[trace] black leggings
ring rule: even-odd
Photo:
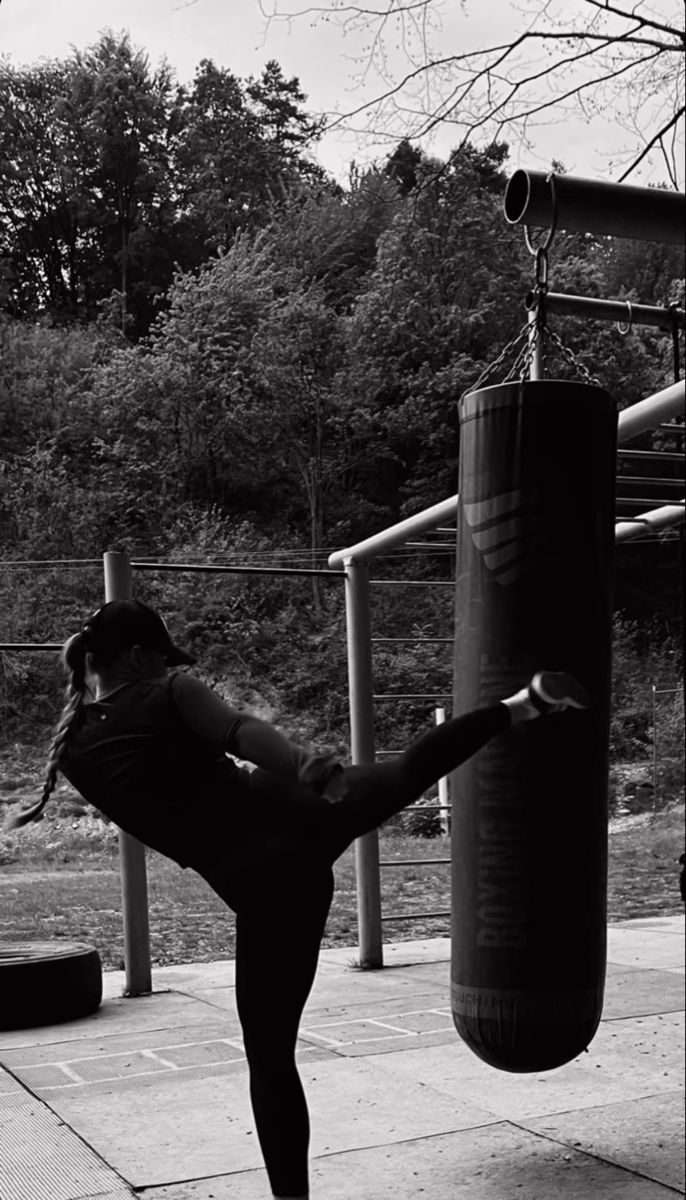
[[[346,796],[332,805],[307,788],[259,770],[249,777],[247,798],[251,800],[244,830],[223,859],[196,868],[236,914],[236,997],[250,1073],[250,1095],[259,1139],[273,1194],[282,1197],[305,1196],[308,1191],[309,1116],[295,1061],[299,1024],[315,976],[321,942],[333,894],[333,863],[354,839],[373,830],[509,727],[509,709],[500,704],[453,719],[423,735],[404,754],[389,762],[345,769]]]

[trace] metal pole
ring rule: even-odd
[[[349,691],[352,759],[354,764],[371,764],[375,761],[370,598],[368,566],[348,558],[345,562]],[[355,841],[360,968],[377,969],[383,967],[382,924],[378,832],[374,831]]]
[[[652,685],[652,713],[653,735],[653,758],[652,769],[653,779],[653,812],[655,813],[657,806],[657,766],[658,762],[657,747],[657,714],[656,687],[654,682]]]
[[[119,839],[123,917],[124,951],[126,981],[124,995],[128,997],[150,994],[152,990],[147,883],[145,849],[137,839],[120,830]],[[131,566],[128,554],[121,552],[108,552],[104,554],[105,601],[130,598],[132,593]]]
[[[641,537],[648,533],[677,524],[683,524],[685,517],[684,500],[679,504],[667,505],[639,514],[634,519],[626,519],[618,521],[615,526],[615,542],[617,543]]]
[[[630,327],[635,325],[650,326],[670,331],[675,320],[681,327],[686,322],[686,315],[683,309],[670,309],[638,304],[631,302],[582,297],[578,295],[548,292],[546,296],[546,308],[549,313],[592,318],[592,319],[613,321]],[[527,294],[525,305],[529,310],[534,304],[536,294],[532,291]]]
[[[654,428],[663,420],[679,415],[683,412],[686,389],[686,383],[682,380],[639,402],[621,411],[618,420],[618,443],[624,443],[638,434]]]
[[[601,235],[609,235],[683,246],[685,234],[685,209],[683,193],[533,171],[516,170],[508,182],[504,199],[504,216],[509,223],[580,231]]]
[[[538,304],[533,308],[529,309],[527,318],[529,327],[528,334],[530,353],[530,359],[529,374],[530,380],[543,380],[543,356],[542,333],[539,318],[539,308]]]
[[[450,806],[448,778],[443,776],[438,782],[438,793],[440,814],[439,818],[442,833],[447,836],[450,831]],[[441,707],[437,707],[435,711],[435,722],[437,726],[445,723],[445,708]]]
[[[353,560],[357,563],[383,554],[397,546],[405,544],[409,537],[439,525],[442,521],[454,518],[457,508],[458,497],[455,495],[391,526],[345,549],[334,552],[328,557],[328,565],[332,568]]]

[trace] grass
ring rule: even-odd
[[[0,838],[0,941],[31,941],[61,938],[86,941],[98,947],[105,969],[123,967],[120,890],[116,830],[94,817],[81,815],[68,797],[63,797],[54,814],[41,822]],[[683,913],[678,888],[678,858],[684,847],[684,805],[651,815],[613,824],[610,840],[609,921]],[[200,878],[153,853],[148,860],[152,965],[210,961],[234,956],[234,917]],[[384,913],[448,910],[450,866],[430,866],[386,870],[382,877]],[[336,864],[337,889],[323,945],[356,947],[357,931],[353,852],[349,851]],[[382,834],[382,859],[451,857],[447,838],[428,839]],[[389,941],[405,941],[448,934],[448,917],[389,923],[384,934]]]

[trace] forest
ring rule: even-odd
[[[204,59],[190,86],[180,86],[165,63],[155,67],[127,35],[105,32],[95,46],[20,69],[0,59],[0,642],[61,642],[102,599],[102,552],[125,548],[138,560],[322,568],[329,553],[456,492],[459,449],[458,399],[501,357],[526,323],[525,300],[535,269],[521,231],[505,223],[501,203],[510,168],[506,143],[461,148],[440,161],[403,139],[374,167],[351,166],[345,185],[326,176],[311,154],[322,126],[299,85],[271,60],[259,78],[242,79]],[[199,654],[202,672],[227,696],[275,720],[293,735],[345,748],[348,739],[344,616],[341,583],[330,579],[143,573],[136,576],[136,595],[163,607],[175,635]],[[680,583],[682,542],[675,533],[629,542],[617,552],[614,755],[622,761],[651,754],[650,688],[675,689],[663,706],[663,740],[676,741],[682,650]],[[549,253],[552,290],[658,305],[684,304],[683,256],[676,247],[557,232]],[[556,378],[593,377],[625,407],[673,382],[675,348],[669,331],[556,318],[547,371]],[[60,680],[54,655],[0,653],[0,739],[38,742],[58,715]],[[379,633],[451,636],[450,588],[394,589],[379,592],[373,613]],[[450,654],[409,647],[379,650],[376,662],[378,691],[450,690]],[[383,577],[450,581],[455,555],[447,534],[378,565]],[[427,717],[425,706],[380,715],[379,744],[392,745]],[[680,432],[658,430],[631,443],[637,449],[684,450]],[[663,495],[649,486],[668,466],[649,462],[636,495]]]

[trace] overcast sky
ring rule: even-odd
[[[362,39],[343,35],[336,23],[315,22],[305,15],[290,23],[266,23],[257,0],[5,0],[0,5],[0,50],[15,66],[31,63],[42,57],[64,58],[73,46],[82,49],[96,40],[102,28],[128,31],[134,44],[147,52],[154,67],[165,56],[181,81],[190,81],[201,58],[208,58],[242,78],[260,74],[266,61],[276,58],[287,77],[297,76],[308,98],[308,108],[315,112],[350,109],[371,95],[378,81],[370,80],[366,91],[354,78],[365,58]],[[511,137],[511,167],[548,168],[554,158],[563,162],[568,172],[598,178],[607,177],[607,156],[621,146],[622,134],[613,120],[589,126],[579,121],[558,122],[537,131],[535,149],[520,150]],[[439,49],[485,46],[521,29],[522,19],[511,0],[475,0],[464,7],[455,0],[445,0],[442,32],[437,39]],[[340,178],[344,178],[351,159],[383,158],[390,148],[387,142],[366,143],[349,135],[328,134],[318,152],[321,163]],[[443,158],[458,139],[454,131],[442,129],[427,148]],[[290,7],[305,9],[308,0]]]

